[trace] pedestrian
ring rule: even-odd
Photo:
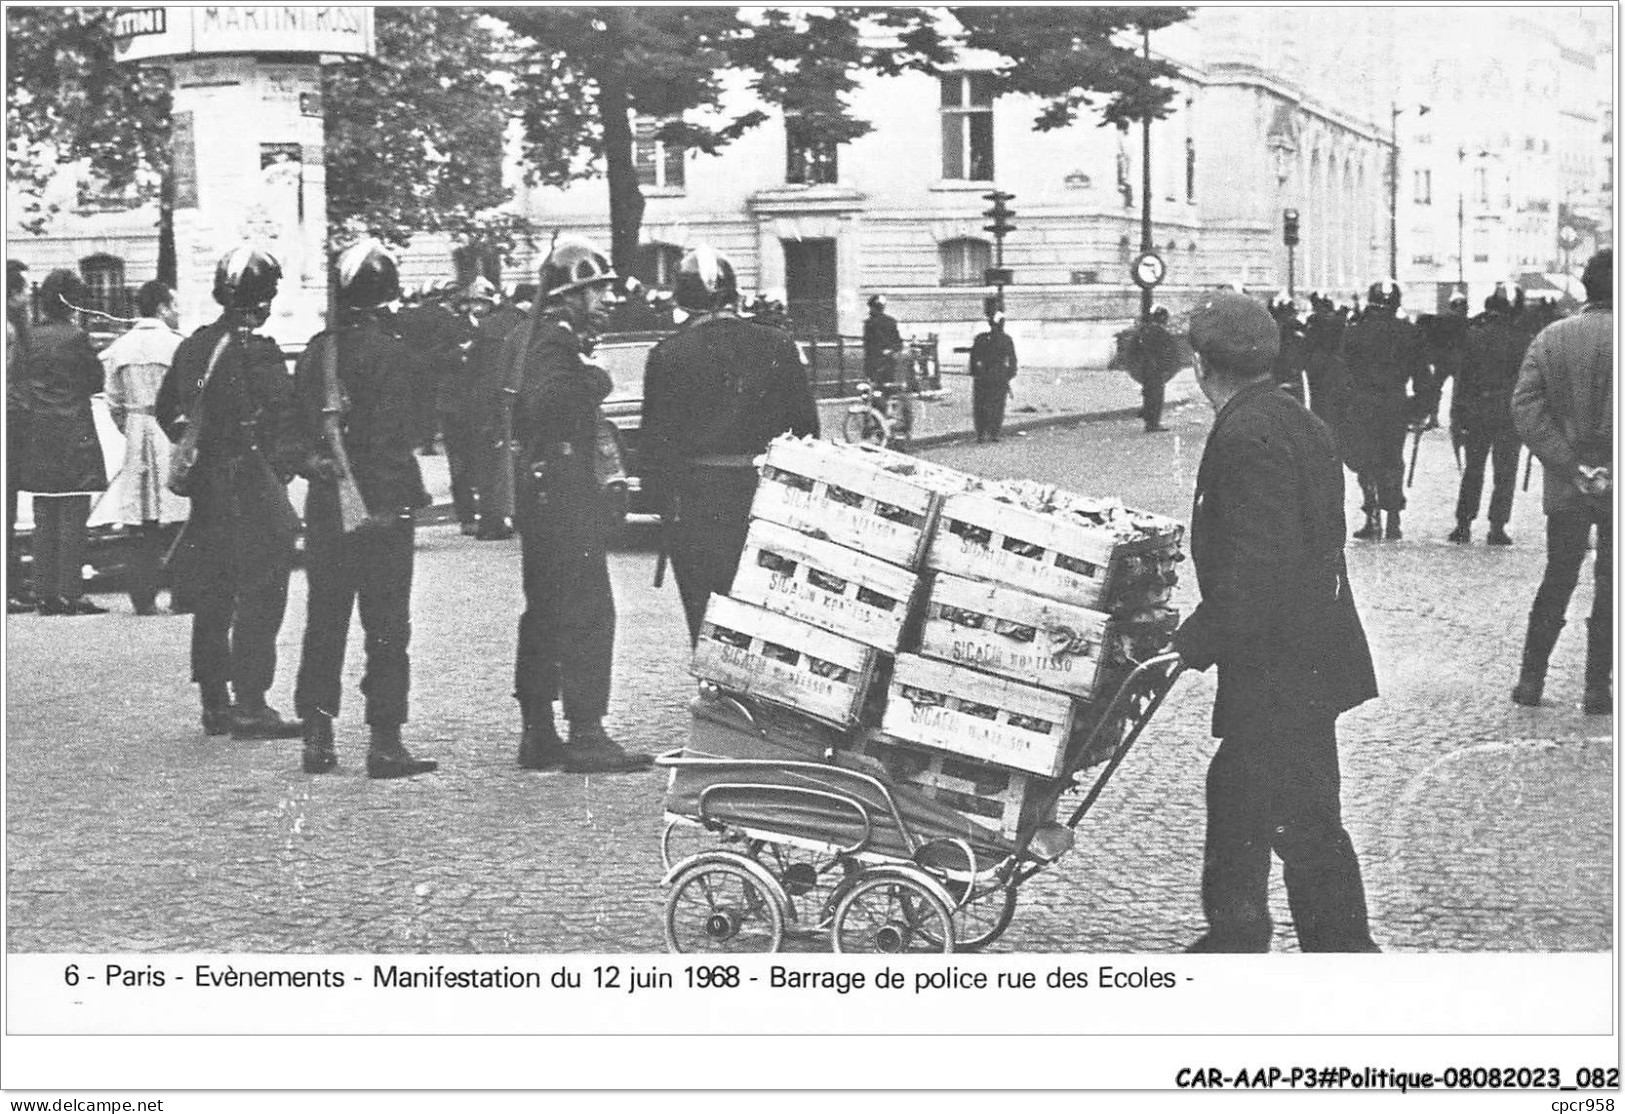
[[[454,319],[454,338],[441,376],[438,406],[452,494],[453,507],[463,535],[473,537],[479,533],[479,474],[482,452],[481,417],[474,385],[474,368],[469,358],[481,320],[495,308],[499,297],[493,283],[479,275],[457,294]]]
[[[107,486],[106,466],[94,420],[91,398],[102,390],[102,368],[89,339],[73,318],[89,294],[78,274],[55,269],[40,285],[42,323],[30,330],[18,383],[19,397],[27,426],[18,467],[18,487],[33,494],[33,586],[38,614],[55,616],[103,614],[108,610],[85,596],[82,573],[92,495],[101,493]]]
[[[664,521],[665,538],[692,643],[697,640],[709,597],[729,591],[744,544],[757,483],[755,460],[779,434],[819,435],[818,413],[797,347],[784,331],[739,317],[736,274],[729,260],[703,244],[685,254],[674,283],[677,303],[690,316],[680,331],[657,344],[648,354],[643,389],[643,483]]]
[[[608,372],[588,362],[583,353],[614,307],[616,274],[605,257],[585,241],[571,237],[557,240],[540,270],[537,311],[529,325],[512,334],[507,348],[517,390],[513,425],[520,448],[515,484],[525,608],[519,623],[514,685],[524,724],[518,759],[524,769],[560,768],[568,772],[622,772],[649,768],[651,756],[626,753],[605,731],[613,661],[615,607],[607,567],[608,501],[599,486],[595,467],[601,403],[613,386]],[[554,702],[560,699],[570,738],[562,740],[555,725]]]
[[[886,312],[887,302],[883,295],[875,294],[868,301],[869,317],[865,320],[863,338],[865,375],[877,388],[891,384],[895,377],[897,355],[902,351],[903,343],[897,321]]]
[[[1350,377],[1350,438],[1344,461],[1358,476],[1366,522],[1352,536],[1359,540],[1402,539],[1401,514],[1406,505],[1404,490],[1404,444],[1409,423],[1427,413],[1427,358],[1414,324],[1398,316],[1401,295],[1398,286],[1392,280],[1372,284],[1359,319],[1344,331],[1343,350]]]
[[[1179,347],[1168,328],[1169,314],[1165,307],[1159,306],[1153,308],[1134,336],[1132,365],[1140,384],[1142,396],[1141,415],[1146,433],[1165,432],[1166,428],[1161,421],[1166,383],[1180,370]]]
[[[474,535],[481,541],[504,541],[514,537],[513,507],[499,505],[501,488],[494,474],[497,468],[512,467],[511,457],[502,451],[499,415],[507,372],[502,360],[502,349],[507,338],[529,319],[528,313],[513,302],[492,292],[495,300],[489,310],[480,315],[466,353],[463,372],[474,453],[474,483],[478,493],[478,525]]]
[[[1004,313],[996,309],[988,315],[988,329],[975,337],[970,350],[969,361],[973,390],[973,422],[978,442],[999,442],[1007,399],[1011,392],[1011,382],[1017,373],[1017,356],[1013,340],[1006,332]]]
[[[337,261],[338,325],[311,338],[295,369],[295,394],[303,439],[311,448],[302,469],[310,483],[306,512],[307,617],[295,696],[296,710],[304,722],[303,770],[310,774],[326,773],[338,764],[332,721],[340,711],[345,648],[352,615],[358,604],[367,659],[362,682],[370,740],[365,766],[368,778],[389,780],[437,770],[438,762],[413,756],[402,743],[401,727],[408,720],[410,607],[414,559],[414,510],[429,503],[414,450],[413,387],[422,355],[407,348],[390,305],[399,297],[398,265],[378,241],[368,239],[346,248]],[[341,510],[346,488],[361,499],[348,520]]]
[[[1594,595],[1588,629],[1583,708],[1588,715],[1612,712],[1612,546],[1613,500],[1611,488],[1613,397],[1613,250],[1605,247],[1589,260],[1581,277],[1588,298],[1580,314],[1554,323],[1538,334],[1526,353],[1511,402],[1516,430],[1543,466],[1543,504],[1547,517],[1547,565],[1530,613],[1519,680],[1513,691],[1514,702],[1533,707],[1541,702],[1549,657],[1560,633],[1594,527],[1595,531]]]
[[[303,725],[283,718],[265,699],[275,675],[277,636],[283,620],[298,521],[287,499],[286,484],[303,463],[307,448],[300,434],[287,364],[277,342],[256,332],[267,321],[282,272],[276,260],[264,251],[244,244],[229,251],[217,264],[212,295],[222,307],[221,316],[182,341],[157,396],[155,415],[171,441],[196,445],[196,457],[187,476],[191,513],[173,552],[171,572],[194,606],[191,646],[192,679],[199,687],[204,731],[242,739],[299,737]]]
[[[1496,547],[1513,544],[1505,528],[1512,512],[1521,446],[1513,421],[1510,401],[1530,338],[1511,318],[1511,304],[1500,290],[1486,299],[1484,315],[1466,329],[1466,349],[1457,373],[1450,414],[1452,442],[1466,453],[1455,513],[1456,525],[1447,537],[1454,544],[1470,543],[1471,525],[1479,510],[1486,463],[1493,458],[1491,497],[1488,510],[1489,531],[1485,543]]]
[[[105,373],[105,389],[112,419],[125,438],[124,462],[98,507],[98,516],[121,523],[135,541],[125,571],[127,589],[135,614],[146,616],[156,614],[156,599],[163,574],[163,558],[189,514],[189,502],[168,489],[170,443],[155,416],[155,400],[182,338],[176,328],[179,320],[172,289],[155,279],[144,284],[137,292],[138,322],[103,350],[100,357]]]
[[[1303,951],[1378,951],[1370,935],[1359,860],[1341,821],[1336,717],[1377,695],[1372,661],[1348,580],[1344,557],[1343,480],[1331,432],[1294,398],[1273,386],[1272,369],[1279,348],[1279,328],[1262,306],[1243,295],[1220,291],[1207,297],[1190,321],[1199,385],[1217,412],[1197,474],[1191,529],[1191,552],[1201,594],[1200,604],[1175,634],[1174,647],[1188,667],[1219,669],[1211,731],[1221,740],[1206,777],[1207,823],[1201,886],[1208,931],[1187,950],[1198,952],[1265,952],[1271,941],[1268,889],[1272,850],[1281,860],[1296,933]]]
[[[27,268],[23,261],[12,259],[7,261],[6,425],[7,572],[8,614],[31,612],[37,607],[37,597],[23,577],[22,550],[16,533],[20,496],[19,482],[27,437],[27,409],[23,386],[29,335],[31,331]]]
[[[1303,324],[1299,320],[1295,299],[1281,291],[1271,302],[1270,313],[1277,323],[1280,345],[1272,372],[1277,385],[1290,393],[1301,402],[1305,402],[1305,372],[1307,360],[1307,347]]]

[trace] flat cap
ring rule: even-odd
[[[1207,294],[1190,317],[1189,342],[1197,352],[1215,357],[1242,370],[1256,370],[1270,364],[1278,354],[1280,342],[1278,324],[1258,301],[1235,291],[1221,290]]]

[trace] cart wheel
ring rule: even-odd
[[[783,941],[784,915],[775,899],[746,868],[733,863],[713,861],[697,865],[683,872],[675,881],[667,898],[665,924],[668,947],[675,953],[768,953],[777,951]]]
[[[832,919],[837,895],[850,867],[843,862],[786,844],[753,841],[746,852],[771,873],[785,890],[788,902],[785,912],[785,933],[788,938],[803,938],[816,935],[828,927]]]
[[[995,941],[1008,927],[1013,917],[1017,900],[1017,888],[1007,883],[996,888],[974,893],[970,899],[952,913],[955,946],[953,950],[962,953],[978,951]],[[946,883],[949,892],[957,897],[963,883]],[[932,925],[922,925],[920,930],[929,936]]]
[[[881,875],[856,883],[841,900],[835,912],[832,937],[833,950],[837,953],[953,952],[954,930],[949,908],[936,894],[910,878],[894,875]]]
[[[884,448],[887,444],[888,437],[884,421],[872,408],[850,410],[845,420],[844,429],[845,440],[849,443],[865,443]]]

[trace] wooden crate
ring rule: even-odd
[[[850,751],[878,762],[892,781],[915,788],[929,798],[964,815],[968,819],[1011,840],[1045,822],[1053,821],[1060,788],[1053,780],[968,759],[946,752],[913,746],[872,729],[860,737]]]
[[[1108,687],[1101,680],[1121,656],[1116,629],[1109,614],[1056,601],[1020,590],[938,573],[928,589],[919,652],[924,656],[989,672],[1087,700],[1094,699]]]
[[[872,648],[780,614],[722,596],[711,597],[692,660],[691,673],[699,679],[715,683],[723,689],[796,710],[841,728],[856,722],[874,681],[878,653]]]
[[[1155,556],[1158,570],[1164,557],[1176,559],[1183,528],[1171,520],[1140,515],[1151,527],[1143,531],[1125,531],[1090,524],[1065,513],[1046,513],[997,499],[981,491],[945,496],[926,563],[929,569],[971,579],[995,582],[1074,605],[1108,612],[1119,606],[1147,606],[1138,589],[1120,599],[1118,591],[1130,559]],[[1131,577],[1127,585],[1137,588],[1141,580]]]
[[[890,653],[897,651],[919,584],[919,575],[895,565],[762,519],[752,522],[729,595]]]
[[[827,540],[900,566],[917,569],[925,553],[942,497],[939,478],[926,479],[887,469],[895,454],[867,452],[814,439],[778,438],[768,448],[751,513],[753,518],[774,522],[801,533]]]
[[[909,654],[898,655],[880,728],[894,738],[1050,778],[1062,773],[1075,710],[1070,697],[977,671]]]

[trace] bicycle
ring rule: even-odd
[[[913,422],[913,403],[907,386],[888,384],[877,386],[865,382],[858,385],[858,400],[849,407],[843,429],[845,440],[849,443],[865,443],[880,447],[907,451],[911,442]]]

